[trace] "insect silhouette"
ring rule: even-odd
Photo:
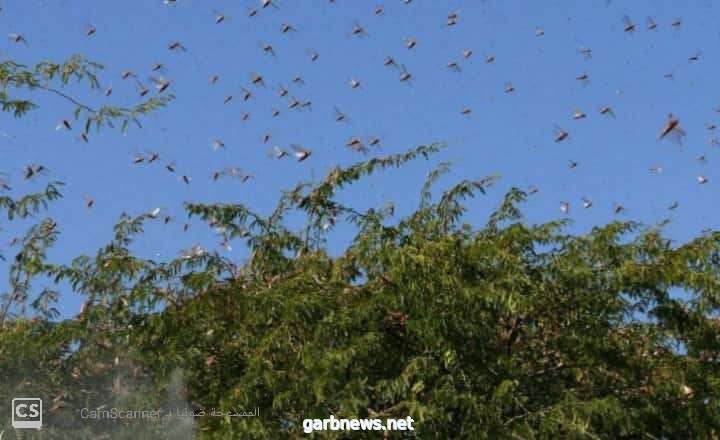
[[[370,36],[369,35],[366,31],[364,27],[357,22],[356,22],[353,27],[351,31],[351,36],[366,37]]]
[[[610,106],[603,106],[599,109],[599,113],[602,115],[609,116],[613,118],[615,118],[615,114],[613,110]]]
[[[0,177],[0,189],[2,189],[4,191],[11,191],[12,189],[5,177]],[[0,173],[0,176],[6,176],[8,175],[4,173]]]
[[[648,17],[646,21],[646,26],[648,30],[653,30],[657,29],[658,25],[657,24],[652,17]]]
[[[187,51],[187,50],[183,44],[179,41],[173,41],[175,42],[171,42],[168,46],[168,49],[172,51],[179,50],[184,52]]]
[[[341,111],[338,107],[334,107],[335,113],[335,122],[347,122],[350,120],[349,119],[346,114]]]
[[[291,25],[286,23],[283,23],[281,26],[281,33],[285,34],[286,33],[293,32],[297,32],[297,29]]]
[[[569,137],[569,132],[568,132],[556,125],[555,128],[555,142],[558,143],[567,140]]]
[[[251,78],[251,83],[254,85],[259,86],[266,87],[264,81],[263,76],[257,73],[252,73]]]
[[[352,150],[357,151],[355,152],[367,153],[367,149],[364,143],[360,138],[354,137],[352,138],[351,138],[346,142],[346,146]]]
[[[446,21],[446,26],[449,27],[456,25],[458,21],[459,17],[459,11],[453,11],[448,14]]]
[[[84,199],[84,203],[87,210],[88,210],[92,209],[95,204],[95,199],[89,196],[85,196]]]
[[[291,97],[289,102],[288,104],[288,108],[291,109],[295,109],[300,107],[301,106],[301,102],[296,98],[295,97]]]
[[[69,120],[68,119],[64,119],[56,126],[56,130],[72,130],[72,126]]]
[[[668,116],[668,120],[662,128],[657,138],[661,140],[667,137],[670,137],[677,142],[681,142],[685,135],[685,131],[681,128],[679,119],[671,113]]]
[[[636,24],[631,20],[629,16],[625,15],[623,18],[623,23],[624,27],[623,28],[624,32],[632,34],[636,29]]]
[[[11,33],[7,35],[11,42],[17,43],[21,43],[26,45],[29,43],[28,42],[24,35],[19,33]]]
[[[281,159],[285,157],[288,157],[288,152],[278,146],[274,146],[268,154],[273,157],[277,159]]]
[[[155,84],[156,90],[157,88],[158,93],[162,93],[170,86],[171,82],[168,80],[161,77],[162,78],[151,78],[151,79]]]
[[[399,77],[400,82],[409,82],[412,78],[412,74],[406,69],[404,65],[402,67],[401,73]]]
[[[302,162],[308,159],[312,154],[311,150],[306,149],[296,144],[292,144],[291,147],[294,151],[294,154],[297,160],[297,162]]]
[[[139,96],[142,97],[146,96],[149,92],[149,90],[142,82],[138,81],[137,80],[136,85]]]
[[[43,175],[47,172],[47,168],[42,165],[29,165],[25,167],[23,174],[23,180],[31,180],[39,175]]]
[[[456,72],[460,72],[461,70],[459,63],[456,61],[450,61],[452,62],[448,62],[446,66],[447,68]]]
[[[214,151],[216,151],[222,148],[225,148],[225,144],[222,140],[218,139],[216,139],[212,141],[211,146]]]
[[[272,55],[274,58],[276,55],[276,54],[272,45],[268,43],[261,43],[261,48],[263,52],[263,53]]]

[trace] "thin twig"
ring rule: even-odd
[[[55,94],[67,100],[75,105],[84,109],[92,113],[98,113],[98,111],[78,101],[72,97],[57,89],[38,84],[33,86],[33,87],[41,89]]]

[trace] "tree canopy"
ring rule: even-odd
[[[145,222],[157,220],[151,213],[119,219],[112,241],[93,256],[80,256],[67,266],[46,262],[42,253],[57,233],[48,219],[31,230],[13,266],[24,299],[32,299],[32,279],[41,276],[70,285],[88,298],[82,314],[57,323],[40,314],[6,320],[0,337],[2,396],[38,393],[54,402],[46,423],[51,433],[71,429],[82,439],[105,432],[167,436],[167,427],[130,422],[90,423],[77,419],[78,408],[109,405],[121,408],[162,407],[176,397],[196,408],[261,408],[262,417],[235,420],[205,417],[186,429],[202,438],[271,438],[299,436],[304,417],[414,418],[418,437],[447,438],[638,438],[717,438],[720,329],[717,311],[720,288],[720,233],[710,233],[678,246],[664,239],[660,228],[618,221],[577,236],[564,234],[564,221],[529,226],[520,215],[526,194],[514,188],[483,225],[463,223],[464,200],[488,189],[496,178],[461,182],[433,198],[432,182],[449,167],[443,163],[428,175],[416,212],[396,220],[390,208],[357,211],[334,200],[335,192],[366,175],[423,156],[428,158],[442,145],[428,145],[332,171],[319,184],[302,184],[283,194],[273,214],[265,217],[244,206],[187,204],[188,214],[201,217],[227,238],[241,237],[253,252],[250,260],[241,265],[199,247],[172,261],[158,262],[135,257],[128,249]],[[341,220],[355,224],[357,232],[351,244],[337,257],[327,253],[324,237]],[[307,227],[295,232],[282,222],[290,210],[306,214]],[[31,305],[42,312],[42,293]]]
[[[615,221],[581,235],[568,234],[565,220],[531,225],[522,218],[522,204],[529,195],[514,187],[486,220],[464,216],[469,200],[490,190],[498,176],[463,181],[434,195],[437,179],[451,168],[448,163],[437,164],[418,193],[418,209],[398,219],[391,205],[361,211],[338,201],[337,193],[361,179],[415,160],[430,160],[444,145],[433,143],[331,170],[320,182],[304,182],[280,195],[275,211],[265,216],[244,205],[186,203],[187,215],[204,220],[225,241],[242,240],[252,253],[247,262],[234,261],[198,246],[167,262],[135,256],[131,246],[148,222],[162,221],[155,212],[122,215],[112,232],[110,241],[93,255],[80,255],[67,265],[48,260],[47,251],[62,233],[51,218],[39,218],[48,204],[61,197],[62,182],[51,181],[39,194],[0,197],[4,221],[33,220],[15,255],[8,255],[10,284],[0,298],[0,412],[6,414],[11,398],[31,394],[47,401],[43,438],[292,438],[302,436],[302,420],[308,418],[414,418],[416,431],[388,433],[388,437],[452,438],[720,438],[720,232],[709,232],[681,245],[664,238],[662,227]],[[8,61],[0,63],[0,101],[4,113],[20,118],[36,107],[20,92],[51,92],[72,104],[87,136],[91,127],[126,126],[169,102],[172,96],[154,97],[129,108],[86,106],[65,93],[63,87],[75,79],[96,88],[99,65],[76,55],[64,63],[43,62],[31,68]],[[259,418],[199,417],[191,421],[85,420],[79,414],[82,408],[166,409],[182,405],[200,409],[260,408]],[[85,305],[77,316],[59,321],[54,304],[64,289],[84,295]],[[355,237],[340,253],[328,252],[328,234],[342,222],[352,225]],[[305,226],[293,229],[287,216],[302,216]],[[355,432],[353,437],[375,438],[375,432]],[[0,431],[11,432],[7,418],[1,418]],[[330,432],[326,436],[344,438],[348,433]]]

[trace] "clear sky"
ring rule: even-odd
[[[150,89],[150,76],[169,78],[176,101],[143,120],[144,128],[124,135],[110,129],[91,137],[89,145],[78,140],[79,130],[56,131],[57,123],[72,116],[72,106],[53,95],[32,95],[41,108],[22,119],[0,114],[0,170],[9,174],[14,196],[39,189],[50,179],[65,181],[64,198],[53,205],[48,214],[57,220],[63,235],[50,254],[55,262],[68,262],[77,255],[92,254],[111,238],[112,226],[122,212],[137,214],[160,207],[175,220],[150,226],[135,248],[143,256],[165,259],[194,244],[217,248],[218,240],[208,228],[195,223],[184,233],[183,201],[242,203],[269,213],[280,192],[301,180],[320,179],[332,165],[353,163],[364,158],[344,145],[350,137],[380,137],[381,147],[372,154],[390,154],[435,141],[447,142],[448,148],[428,162],[423,161],[373,177],[340,195],[362,209],[394,200],[401,215],[417,206],[420,186],[427,172],[441,161],[452,161],[454,171],[440,181],[439,189],[462,179],[498,174],[503,178],[488,195],[471,201],[467,221],[480,226],[510,186],[540,189],[523,207],[529,223],[561,218],[560,202],[569,202],[573,233],[619,218],[654,223],[669,217],[668,235],[681,242],[708,228],[717,228],[720,173],[716,172],[719,155],[706,124],[717,121],[720,20],[717,3],[710,0],[679,3],[671,0],[601,1],[451,1],[277,0],[277,7],[260,8],[258,0],[208,1],[179,0],[172,6],[157,0],[94,1],[44,0],[2,1],[0,30],[25,35],[27,46],[2,37],[0,58],[33,64],[45,59],[60,61],[78,52],[105,65],[101,85],[114,87],[112,96],[73,87],[67,91],[93,106],[106,102],[127,105],[140,101],[135,81],[121,79],[121,71],[130,70]],[[304,163],[269,158],[266,153],[274,144],[286,148],[293,143],[308,147],[314,154]],[[676,114],[687,134],[682,144],[657,140],[669,112]],[[255,176],[245,184],[235,179],[210,180],[213,171],[234,165]],[[32,163],[45,165],[52,172],[42,180],[22,181],[22,167]],[[77,313],[81,298],[65,291],[59,305],[64,317]],[[3,225],[0,241],[4,254],[12,253],[7,244],[25,225]],[[312,101],[311,109],[288,109],[289,98],[278,97],[279,84],[300,101]],[[156,164],[132,165],[133,156],[153,151],[162,157]],[[382,65],[390,55],[413,76],[401,83],[399,70]],[[241,261],[247,254],[238,243],[226,254]],[[570,133],[568,140],[555,143],[555,125]],[[262,74],[266,88],[250,85],[252,72]],[[349,123],[336,123],[335,106],[348,115]],[[637,25],[634,33],[624,32],[626,15]],[[171,42],[180,40],[187,52],[167,50]],[[448,13],[458,11],[457,25],[446,27]],[[178,173],[167,173],[162,164],[174,160]],[[602,106],[611,106],[616,117],[598,114]],[[242,86],[253,92],[253,99],[243,103]],[[576,107],[588,115],[577,121],[571,116]],[[214,152],[211,143],[220,138],[226,147]],[[97,200],[92,210],[85,209],[85,196]],[[352,36],[354,26],[362,26],[368,35]],[[272,45],[276,57],[262,51],[263,42]],[[628,209],[618,216],[613,213],[614,202]],[[2,266],[0,285],[7,286],[6,264]],[[593,201],[592,208],[582,209],[582,196]],[[645,28],[648,16],[658,24],[655,30]],[[416,38],[417,46],[408,50],[405,38]],[[154,63],[163,63],[164,72],[150,72]],[[385,5],[382,16],[373,14],[378,3]],[[360,88],[350,88],[351,78],[361,81]],[[651,166],[662,166],[662,174],[650,173]],[[188,186],[179,179],[184,174],[193,178]],[[709,177],[705,185],[698,184],[698,174]],[[247,17],[250,8],[261,9],[257,16]],[[581,47],[591,48],[592,57],[582,55]],[[216,73],[220,78],[214,86],[207,80]],[[341,231],[333,248],[337,250],[345,232]],[[470,116],[460,114],[464,106],[473,109]],[[312,63],[309,51],[316,51],[320,57]],[[266,132],[273,136],[266,145],[261,139]],[[464,59],[463,49],[472,49],[472,57]],[[303,78],[303,85],[291,81],[296,74]],[[88,37],[85,30],[92,25],[97,31]],[[504,92],[509,81],[515,87],[512,93]],[[297,31],[281,32],[285,23]],[[495,56],[495,63],[485,63],[485,56]],[[446,67],[456,60],[460,71]],[[666,208],[678,200],[675,212]],[[226,17],[217,25],[217,12]],[[588,81],[575,79],[586,72]]]

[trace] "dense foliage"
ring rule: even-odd
[[[414,418],[416,430],[396,437],[449,438],[716,438],[720,436],[720,321],[717,316],[720,293],[720,233],[709,233],[677,246],[664,238],[660,229],[627,222],[610,223],[581,236],[566,234],[564,221],[529,226],[520,216],[525,193],[513,188],[486,222],[463,223],[464,202],[493,185],[495,177],[462,182],[433,198],[432,186],[450,167],[443,163],[429,174],[416,211],[397,220],[391,206],[361,211],[337,202],[336,192],[371,173],[431,155],[443,146],[434,144],[332,170],[320,183],[304,183],[283,194],[274,213],[265,217],[242,205],[187,204],[188,214],[203,219],[227,241],[243,240],[253,253],[242,265],[198,246],[172,261],[159,262],[135,257],[130,247],[146,222],[161,221],[155,212],[120,218],[111,241],[92,256],[79,256],[69,265],[53,264],[45,256],[60,232],[52,219],[38,220],[21,241],[19,251],[9,259],[10,285],[3,293],[0,314],[0,412],[7,415],[10,398],[26,395],[41,396],[46,403],[44,438],[281,438],[302,436],[302,419],[335,417]],[[30,70],[8,62],[0,64],[3,109],[21,117],[33,103],[9,97],[13,88],[50,89],[49,80],[87,77],[98,66],[75,57],[69,64],[42,64]],[[251,418],[203,417],[162,422],[85,420],[78,413],[83,408],[169,409],[180,404],[202,410],[260,408],[260,416]],[[0,208],[9,220],[33,217],[60,195],[61,183],[52,181],[41,194],[0,198]],[[125,123],[165,102],[154,100],[129,110],[94,110],[79,103],[77,116],[87,114],[86,126],[116,118]],[[53,304],[61,291],[71,289],[86,296],[85,307],[75,318],[58,322]],[[357,233],[349,246],[337,255],[327,253],[327,236],[339,222],[351,222]],[[298,230],[288,227],[287,215],[304,215],[306,226]],[[7,419],[2,417],[0,431],[12,432]],[[377,433],[353,433],[371,438]]]
[[[532,226],[522,223],[518,206],[526,195],[513,189],[484,226],[461,225],[462,199],[486,189],[495,179],[461,182],[434,201],[429,189],[446,165],[431,174],[415,213],[393,222],[391,209],[358,212],[332,199],[337,189],[380,167],[394,166],[438,149],[433,145],[331,172],[319,185],[301,185],[283,195],[276,211],[267,218],[239,205],[187,205],[188,213],[202,217],[228,238],[242,237],[253,251],[251,261],[239,266],[217,254],[196,248],[174,261],[162,263],[135,258],[129,250],[133,236],[153,214],[122,218],[116,228],[114,240],[92,257],[79,257],[68,267],[43,262],[41,247],[17,260],[27,274],[49,276],[88,296],[86,307],[76,319],[55,323],[40,317],[6,321],[0,339],[3,399],[32,391],[55,402],[47,421],[49,430],[75,429],[90,433],[111,429],[119,438],[123,422],[99,423],[78,420],[78,408],[105,405],[136,408],[163,407],[179,374],[178,396],[196,408],[261,408],[261,417],[240,419],[200,417],[188,429],[203,438],[274,438],[301,435],[302,418],[351,417],[414,417],[417,435],[425,438],[542,437],[592,437],[708,438],[718,436],[720,320],[715,319],[720,291],[720,234],[709,234],[675,247],[656,229],[618,221],[581,236],[565,235],[562,221]],[[350,247],[333,258],[324,249],[324,235],[342,218],[355,224],[358,232]],[[297,234],[283,226],[283,217],[293,209],[308,214],[308,227]],[[127,433],[149,432],[151,424],[132,422]],[[49,236],[46,223],[34,233]]]

